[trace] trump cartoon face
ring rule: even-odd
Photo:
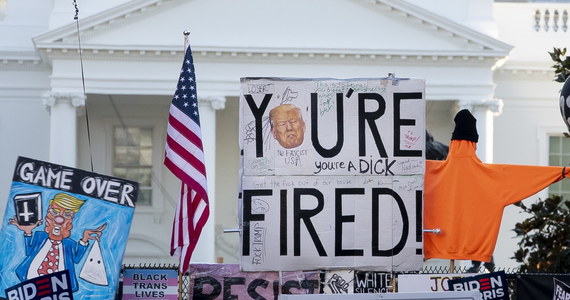
[[[305,124],[300,109],[294,105],[290,104],[284,104],[276,107],[271,110],[269,115],[270,117],[271,131],[273,136],[279,143],[283,147],[288,149],[300,146],[304,142]]]
[[[58,193],[50,202],[45,219],[45,231],[52,240],[60,241],[70,236],[73,226],[72,222],[76,214],[84,203],[84,202],[68,194],[62,193]]]
[[[45,230],[51,240],[61,240],[70,236],[71,234],[71,229],[73,228],[72,221],[76,213],[72,210],[66,209],[55,203],[51,203],[48,208],[47,213],[45,220]]]

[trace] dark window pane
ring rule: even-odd
[[[113,135],[113,175],[118,177],[135,181],[139,183],[139,205],[150,205],[152,202],[152,158],[153,154],[152,147],[152,128],[139,127],[133,126],[115,127]]]

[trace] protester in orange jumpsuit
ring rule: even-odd
[[[468,110],[461,110],[455,117],[456,126],[453,133],[447,158],[443,161],[427,160],[424,187],[424,228],[429,229],[440,228],[441,234],[424,233],[424,259],[434,258],[472,260],[489,262],[494,251],[504,207],[522,200],[536,193],[550,185],[568,176],[570,168],[550,166],[532,166],[482,163],[475,153],[478,136],[476,128],[476,120]]]

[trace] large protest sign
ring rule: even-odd
[[[238,299],[275,299],[282,294],[320,294],[320,277],[318,272],[241,272],[238,264],[191,264],[189,271],[190,276],[189,295],[189,299],[210,299],[215,300]]]
[[[396,177],[348,176],[327,176],[323,177],[307,176],[247,177],[243,178],[243,219],[246,224],[242,230],[242,267],[246,270],[295,270],[301,267],[308,270],[323,268],[349,268],[384,271],[416,269],[422,265],[421,223],[421,209],[423,178],[417,175]]]
[[[240,145],[242,149],[242,255],[241,266],[245,271],[319,269],[353,269],[383,271],[405,271],[418,270],[422,264],[422,197],[425,162],[425,119],[424,82],[419,80],[365,79],[338,80],[334,79],[312,79],[246,78],[242,80],[240,102]]]
[[[75,299],[112,299],[115,294],[128,235],[138,193],[138,184],[134,182],[32,159],[20,157],[17,162],[0,234],[0,284],[3,294],[25,281],[66,270],[69,275],[69,284]]]

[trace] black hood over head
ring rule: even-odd
[[[471,114],[469,110],[463,109],[457,113],[454,119],[456,125],[452,135],[452,140],[466,140],[471,141],[477,143],[479,136],[477,132],[476,125],[476,121],[475,117]]]

